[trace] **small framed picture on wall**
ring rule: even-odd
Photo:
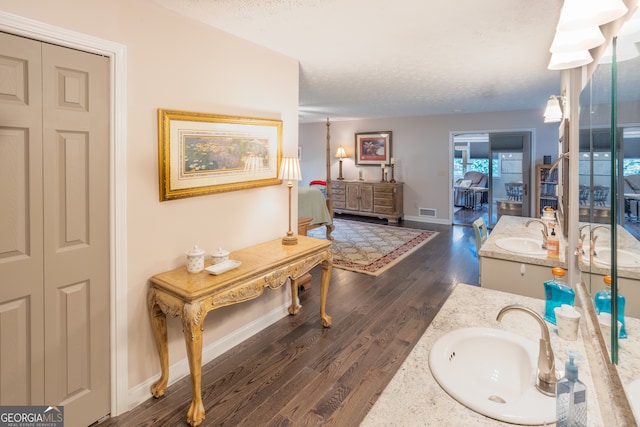
[[[392,156],[392,131],[379,131],[375,132],[355,133],[355,150],[356,154],[355,159],[357,165],[374,165],[379,166],[383,163],[388,165]]]

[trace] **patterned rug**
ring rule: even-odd
[[[334,219],[335,229],[332,234],[334,238],[331,247],[333,258],[333,266],[341,269],[353,271],[375,276],[379,275],[434,238],[438,233],[434,231],[429,231],[354,221]],[[325,239],[325,227],[320,227],[307,232],[310,237]]]

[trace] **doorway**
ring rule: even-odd
[[[451,133],[453,182],[452,193],[452,216],[454,225],[470,225],[482,216],[489,227],[494,227],[501,215],[529,216],[530,208],[530,197],[531,131],[486,132],[465,132]]]

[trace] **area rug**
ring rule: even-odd
[[[420,247],[424,245],[436,236],[438,232],[383,225],[373,224],[364,222],[334,219],[335,230],[331,233],[334,239],[331,246],[334,267],[375,276],[379,275],[398,263]],[[309,236],[317,238],[325,238],[324,226],[307,232]]]

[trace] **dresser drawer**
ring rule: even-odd
[[[395,214],[395,210],[394,210],[393,206],[387,206],[378,205],[374,206],[374,213],[380,214],[391,215]]]

